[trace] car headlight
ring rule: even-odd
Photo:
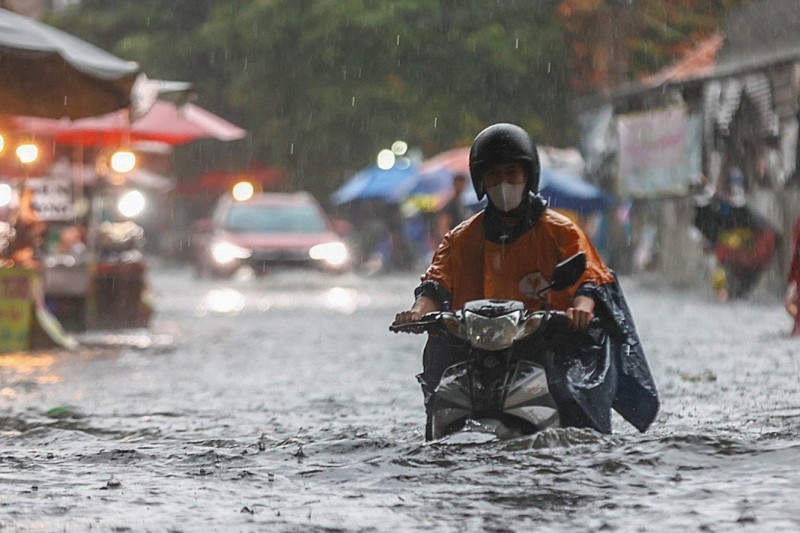
[[[517,337],[519,328],[518,323],[522,312],[517,311],[496,317],[486,317],[466,310],[465,315],[465,325],[470,343],[477,348],[492,351],[501,350],[510,347]]]
[[[313,246],[309,251],[310,259],[323,261],[330,266],[335,267],[344,265],[347,261],[349,256],[347,248],[343,242],[330,242]]]
[[[211,255],[216,262],[221,265],[227,265],[237,260],[249,258],[252,253],[250,250],[228,242],[218,242],[211,246]]]

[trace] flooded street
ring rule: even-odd
[[[530,439],[478,445],[424,444],[422,397],[414,376],[419,370],[423,336],[395,335],[387,331],[395,313],[411,304],[416,275],[326,277],[307,273],[281,273],[262,279],[194,280],[189,269],[158,268],[151,275],[157,312],[151,331],[85,335],[79,351],[0,355],[0,528],[9,531],[479,531],[699,531],[797,531],[800,457],[800,342],[788,338],[789,322],[780,302],[718,305],[707,294],[670,292],[632,279],[623,282],[660,390],[663,408],[648,434],[641,434],[617,417],[613,436],[572,429],[549,431]]]

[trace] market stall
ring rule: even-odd
[[[73,36],[32,19],[0,8],[0,120],[19,114],[57,119],[64,117],[75,119],[130,107],[132,90],[141,70],[137,63],[121,59]],[[5,135],[7,131],[0,131],[0,221],[5,245],[0,250],[0,289],[2,296],[0,311],[0,353],[56,345],[68,347],[75,345],[46,307],[40,272],[40,251],[47,233],[47,222],[39,219],[33,201],[36,184],[30,181],[32,166],[39,157],[39,147],[29,139]],[[35,199],[46,210],[46,192]]]

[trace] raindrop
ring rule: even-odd
[[[396,45],[399,46],[400,42],[400,36],[398,33],[396,40]]]
[[[519,38],[516,38],[515,43],[515,49],[519,49]]]
[[[290,155],[293,155],[294,151],[294,143],[291,143],[290,148]]]
[[[436,128],[438,125],[438,117],[434,117],[434,126],[432,127]]]
[[[351,104],[352,107],[355,107],[355,97],[352,97]]]

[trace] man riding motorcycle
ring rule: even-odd
[[[473,185],[479,200],[488,195],[487,208],[450,230],[436,250],[431,264],[421,278],[422,282],[415,290],[415,301],[411,308],[396,315],[394,324],[409,324],[434,311],[461,309],[467,301],[486,299],[521,300],[527,310],[551,309],[565,311],[573,330],[586,330],[597,314],[614,339],[613,368],[601,386],[582,387],[568,380],[569,366],[586,360],[587,353],[565,354],[551,372],[564,375],[553,379],[555,395],[564,425],[593,428],[604,433],[610,433],[610,411],[612,406],[642,432],[650,425],[658,410],[658,395],[629,311],[615,276],[606,266],[583,231],[566,217],[548,208],[547,201],[538,194],[540,167],[536,146],[524,130],[513,124],[500,123],[490,126],[478,134],[471,148],[469,166]],[[440,337],[430,335],[423,355],[423,371],[418,377],[423,389],[428,412],[435,400],[435,390],[445,369],[465,357],[463,352]],[[586,257],[586,269],[577,283],[567,291],[541,293],[558,263],[582,251]]]

